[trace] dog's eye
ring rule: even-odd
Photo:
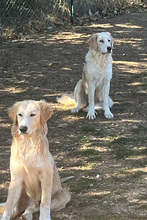
[[[107,41],[110,42],[110,40]]]
[[[22,117],[22,114],[19,113],[18,115],[21,117]]]
[[[104,40],[100,40],[101,43],[104,43]]]
[[[34,117],[36,114],[31,113],[30,116],[30,117]]]

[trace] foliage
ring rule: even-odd
[[[24,34],[31,34],[34,32],[41,32],[54,24],[60,26],[70,22],[71,0],[27,0],[0,0],[0,12],[1,34],[0,39],[10,39],[20,38],[18,32]],[[100,19],[104,17],[113,17],[120,14],[124,13],[128,7],[136,5],[137,6],[141,6],[141,0],[92,0],[94,1],[86,0],[74,0],[74,22],[81,24],[90,21],[95,21]]]

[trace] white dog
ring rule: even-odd
[[[52,116],[52,111],[49,104],[44,101],[40,101],[26,100],[27,101],[18,102],[13,105],[9,110],[9,115],[13,122],[12,132],[13,138],[11,149],[10,169],[11,171],[11,180],[8,193],[8,196],[4,212],[1,220],[9,220],[21,215],[27,220],[33,220],[33,213],[34,213],[40,210],[40,220],[51,220],[50,211],[53,210],[58,211],[65,207],[65,206],[70,200],[70,194],[67,190],[62,188],[60,178],[52,155],[49,150],[49,145],[47,137],[46,137],[48,129],[47,128],[47,120]]]
[[[109,119],[113,117],[113,115],[110,110],[111,106],[112,108],[113,103],[112,99],[109,97],[110,83],[112,76],[112,51],[114,40],[109,32],[103,32],[101,33],[97,33],[92,35],[92,36],[88,41],[89,46],[89,50],[85,58],[85,63],[84,65],[82,78],[77,84],[74,91],[74,97],[76,105],[76,107],[71,111],[74,113],[78,112],[82,108],[88,107],[88,109],[87,118],[92,119],[96,118],[96,114],[95,109],[101,105],[102,109],[103,107],[105,117]],[[66,100],[65,97],[60,97],[62,98],[57,99],[58,102],[63,104],[63,100]]]

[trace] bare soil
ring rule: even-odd
[[[98,22],[89,24],[82,26],[74,26],[69,28],[48,30],[46,33],[23,36],[22,40],[17,40],[4,44],[0,48],[1,53],[0,70],[1,79],[0,93],[1,97],[0,110],[0,202],[5,202],[7,195],[7,191],[10,179],[9,162],[11,139],[11,129],[12,123],[8,117],[7,110],[14,102],[26,99],[33,99],[37,100],[44,99],[51,103],[54,110],[54,114],[48,123],[49,133],[50,150],[53,154],[58,167],[61,177],[74,175],[74,178],[65,184],[71,191],[72,199],[65,209],[59,212],[52,212],[52,220],[119,220],[138,220],[147,219],[147,123],[146,119],[147,103],[146,85],[147,81],[146,74],[146,60],[147,44],[146,40],[147,26],[147,13],[136,13],[110,19],[105,19]],[[56,97],[66,93],[72,93],[77,82],[81,77],[85,54],[88,50],[87,40],[94,32],[109,31],[115,39],[115,45],[113,55],[114,61],[113,76],[110,94],[115,103],[111,110],[115,117],[111,121],[104,118],[103,111],[99,111],[95,120],[89,120],[85,119],[86,113],[81,111],[79,114],[72,114],[69,109],[56,103]]]

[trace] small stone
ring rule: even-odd
[[[100,175],[98,174],[97,173],[96,178],[100,178]]]
[[[70,125],[67,123],[59,123],[58,126],[60,128],[64,128]]]
[[[136,125],[134,125],[133,128],[136,129],[139,127]]]

